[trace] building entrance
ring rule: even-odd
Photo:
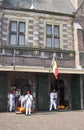
[[[50,91],[53,91],[54,90],[58,92],[58,105],[64,105],[65,104],[64,99],[64,81],[60,79],[56,80],[55,79],[52,83],[51,81]]]
[[[11,83],[11,88],[15,90],[15,91],[19,91],[19,89],[22,95],[23,91],[25,94],[27,91],[31,91],[31,84],[30,84],[28,79],[20,77],[17,77],[12,79],[10,85]]]

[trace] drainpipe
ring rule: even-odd
[[[82,28],[79,23],[74,22],[73,26],[74,24],[74,43],[75,57],[75,65],[76,69],[81,69],[80,62],[79,52],[78,47],[78,37],[77,33],[78,35],[77,31],[78,29],[82,29]],[[81,107],[81,111],[83,108],[83,77],[82,76],[84,75],[80,75],[80,99]]]
[[[83,75],[80,75],[80,101],[81,105],[81,109],[82,111],[84,107],[83,102],[84,102],[83,97]]]
[[[74,29],[74,43],[75,57],[75,67],[79,69],[80,67],[81,69],[80,62],[79,54],[78,43],[78,34],[77,36],[78,32],[77,34],[78,29],[81,29],[82,31],[82,28],[79,23],[75,22],[73,23]]]
[[[75,56],[75,67],[78,68],[79,68],[79,55],[78,46],[78,42],[77,29],[77,24],[74,22],[73,26],[74,24],[74,44]]]

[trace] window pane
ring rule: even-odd
[[[56,48],[60,48],[60,39],[58,38],[54,38],[54,47]]]
[[[20,22],[19,25],[19,32],[25,32],[25,23],[24,22]]]
[[[25,41],[25,36],[23,35],[19,35],[19,45],[24,45]]]
[[[17,22],[11,22],[11,32],[16,32],[17,30]]]
[[[12,34],[11,33],[10,39],[10,43],[11,45],[15,45],[16,43],[16,35]]]
[[[47,39],[46,43],[47,41],[47,47],[51,47],[52,42],[52,38],[47,38],[46,41]]]
[[[52,26],[51,25],[47,25],[46,28],[46,34],[52,34]]]
[[[56,26],[55,24],[54,29],[54,35],[57,35],[58,37],[59,33],[59,26]]]

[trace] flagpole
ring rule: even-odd
[[[13,69],[15,72],[15,60],[16,54],[16,50],[14,48],[13,57]]]
[[[53,65],[54,60],[55,62],[56,57],[56,53],[53,53],[52,65]]]

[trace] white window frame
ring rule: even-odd
[[[26,22],[22,21],[12,20],[10,21],[10,25],[9,38],[9,44],[11,45],[15,45],[24,46],[25,45],[25,41],[26,29]],[[20,35],[22,37],[23,36],[24,40],[23,38],[23,43],[19,43],[19,39]],[[16,30],[10,30],[14,28],[11,28],[13,24],[11,23],[15,23],[16,25]],[[20,26],[22,23],[24,27],[24,32],[23,30],[22,32],[18,30],[21,29]],[[13,44],[13,39],[11,39],[11,36],[13,36],[14,40],[16,39],[16,40]],[[15,36],[16,38],[14,38],[14,34]],[[11,42],[11,40],[12,40],[12,41]]]
[[[46,23],[46,29],[47,27],[47,26],[51,26],[52,30],[50,31],[52,31],[51,35],[48,35],[47,33],[47,29],[46,32],[46,47],[52,48],[60,48],[60,26],[58,24]],[[55,26],[59,28],[58,35],[54,35],[54,28]],[[51,39],[51,46],[47,46],[47,38],[50,37]],[[54,40],[55,38],[59,39],[59,45],[56,47],[55,44]]]

